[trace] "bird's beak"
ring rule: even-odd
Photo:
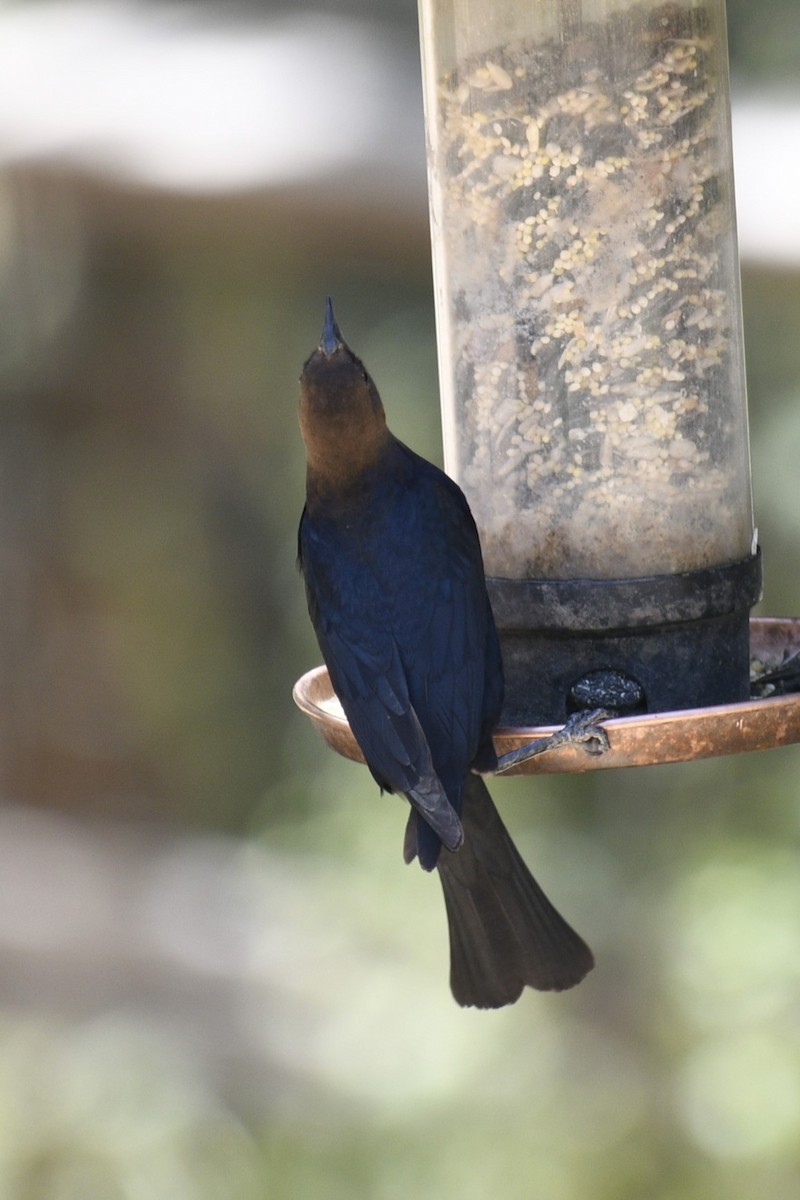
[[[331,298],[327,297],[325,319],[321,338],[318,347],[326,356],[330,356],[343,346],[343,341],[333,313]]]

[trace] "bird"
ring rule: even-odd
[[[299,422],[306,453],[306,498],[298,533],[298,564],[304,579],[309,613],[330,680],[367,765],[382,792],[401,794],[410,803],[402,857],[440,875],[449,929],[451,991],[459,1006],[496,1009],[515,1002],[526,988],[560,991],[577,985],[595,964],[589,947],[554,908],[529,871],[499,815],[483,777],[498,767],[491,734],[501,714],[504,684],[500,645],[486,586],[479,536],[464,493],[447,474],[402,443],[389,430],[381,397],[367,369],[342,338],[329,297],[320,342],[304,364],[300,378]]]

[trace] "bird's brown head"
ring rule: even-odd
[[[300,378],[300,426],[307,453],[309,484],[322,491],[345,486],[376,463],[390,437],[381,400],[374,383],[362,363],[343,340],[328,298],[322,335],[318,346],[305,363]]]

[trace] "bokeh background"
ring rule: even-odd
[[[446,929],[438,882],[402,865],[403,806],[378,794],[366,771],[327,752],[289,698],[294,680],[318,659],[293,558],[304,471],[296,418],[297,372],[318,338],[325,294],[333,293],[344,332],[376,376],[397,434],[441,462],[415,7],[413,0],[307,0],[230,4],[45,0],[0,4],[0,1197],[4,1200],[295,1200],[449,1200],[793,1200],[800,1192],[800,750],[794,748],[690,765],[496,783],[495,797],[538,878],[595,949],[599,966],[577,991],[561,996],[530,995],[496,1015],[458,1011],[448,994]],[[800,8],[795,0],[729,0],[754,480],[769,615],[800,614]]]

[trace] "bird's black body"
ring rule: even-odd
[[[463,492],[444,473],[399,442],[387,429],[380,398],[364,368],[340,337],[329,306],[323,338],[301,375],[301,425],[308,455],[307,501],[299,529],[299,561],[305,578],[309,611],[332,682],[372,774],[383,789],[404,794],[412,806],[405,842],[406,861],[416,856],[427,871],[439,865],[451,931],[451,985],[459,1003],[493,1008],[516,1000],[524,985],[557,990],[577,983],[593,964],[588,948],[549,904],[517,853],[477,772],[497,766],[491,737],[504,697],[499,643],[487,595],[478,535]]]
[[[390,436],[374,470],[368,472],[361,487],[340,504],[305,511],[300,528],[300,551],[312,620],[332,682],[373,775],[383,789],[405,793],[425,819],[416,820],[416,852],[426,870],[435,867],[442,841],[453,851],[462,841],[458,824],[467,769],[478,759],[487,771],[496,764],[490,736],[502,705],[503,681],[499,645],[484,582],[478,536],[462,493],[442,472]]]

